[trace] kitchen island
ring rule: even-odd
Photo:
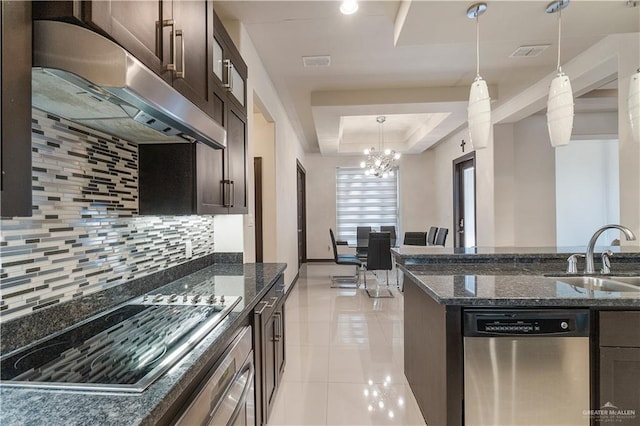
[[[141,393],[99,392],[12,387],[0,386],[0,396],[2,403],[0,414],[0,423],[4,425],[45,424],[84,425],[90,424],[111,425],[151,425],[168,423],[173,420],[179,406],[194,389],[203,374],[221,354],[240,326],[250,324],[250,317],[256,305],[281,278],[286,264],[214,264],[153,290],[154,293],[183,293],[187,288],[204,294],[208,292],[233,296],[242,296],[241,300],[224,320],[168,371]],[[28,330],[28,327],[16,327],[12,330]]]
[[[431,425],[463,425],[465,417],[464,321],[466,312],[495,310],[534,311],[567,309],[587,311],[589,319],[591,396],[589,406],[585,410],[599,408],[614,395],[627,394],[632,396],[623,401],[617,396],[619,406],[640,412],[640,405],[634,402],[640,397],[637,387],[637,372],[640,362],[640,291],[600,291],[577,286],[563,281],[567,255],[573,252],[532,249],[527,253],[517,253],[512,249],[479,250],[474,253],[455,253],[452,249],[421,247],[402,247],[395,250],[394,256],[404,276],[404,316],[405,374],[427,423]],[[611,268],[623,275],[639,274],[640,254],[631,250],[618,258]],[[626,331],[621,342],[616,335],[622,327]],[[625,359],[626,371],[620,369],[620,359]],[[548,273],[558,276],[544,276]]]

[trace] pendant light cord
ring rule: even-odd
[[[558,73],[562,73],[561,64],[560,66],[561,58],[561,17],[562,11],[561,7],[558,11],[558,42],[557,63],[557,69]]]
[[[479,60],[479,13],[476,13],[476,78],[480,77],[479,72],[480,63]]]

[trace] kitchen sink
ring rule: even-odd
[[[613,278],[614,281],[631,285],[636,286],[640,286],[640,276],[629,277],[625,276],[626,277],[619,276],[621,277],[617,277]]]
[[[570,277],[557,277],[558,281],[574,286],[582,287],[588,290],[612,292],[640,292],[640,277],[619,277],[605,278],[589,276],[574,276]]]

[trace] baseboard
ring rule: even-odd
[[[327,259],[307,259],[306,262],[309,263],[335,263],[335,261],[333,258],[329,258]]]

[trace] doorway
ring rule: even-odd
[[[255,263],[261,263],[264,261],[263,250],[263,209],[262,200],[263,196],[262,191],[262,157],[254,157],[254,178],[255,198],[254,197],[255,206]]]
[[[475,151],[453,160],[453,191],[454,225],[453,229],[454,237],[454,247],[472,247],[476,246],[476,214],[475,171]]]
[[[307,261],[306,250],[306,171],[298,160],[297,162],[297,222],[298,244],[298,268]]]

